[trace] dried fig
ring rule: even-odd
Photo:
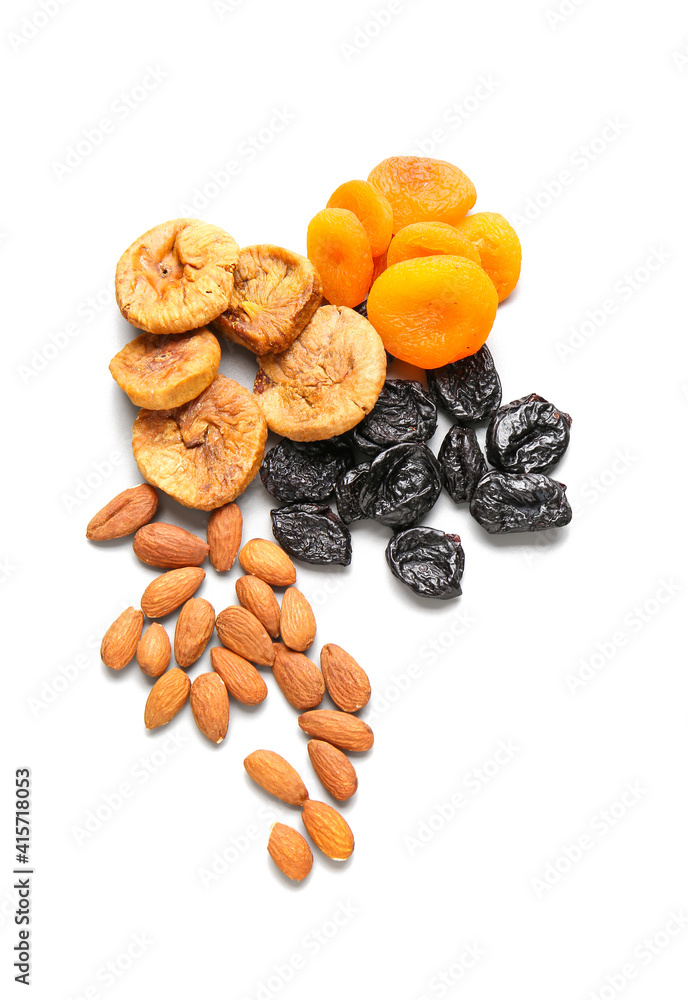
[[[228,307],[233,287],[233,273],[240,249],[230,234],[217,227],[194,219],[180,218],[161,224],[140,236],[122,255],[116,268],[115,285],[117,303],[125,319],[136,327],[157,334],[181,333],[201,327],[215,319]]]
[[[322,299],[322,282],[312,263],[306,258],[278,246],[263,244],[241,249],[234,275],[234,287],[228,309],[213,323],[217,333],[257,354],[282,351],[289,347],[309,322]]]
[[[301,441],[322,440],[344,433],[357,424],[373,407],[384,383],[386,371],[386,355],[381,339],[369,321],[351,308],[328,305],[319,308],[310,322],[290,347],[282,353],[264,355],[258,358],[260,369],[256,376],[254,390],[271,430],[293,440]]]
[[[132,444],[135,459],[143,476],[185,506],[203,510],[212,510],[235,499],[257,474],[263,457],[267,431],[265,417],[250,392],[236,382],[218,374],[211,384],[194,400],[174,409],[162,410],[141,409],[134,423]]]
[[[220,346],[216,338],[209,330],[203,328],[190,334],[162,335],[144,333],[126,345],[112,360],[109,367],[113,377],[135,405],[153,410],[168,409],[179,406],[195,398],[211,383],[218,371],[221,354]]]

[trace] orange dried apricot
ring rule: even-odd
[[[507,298],[517,284],[520,274],[522,254],[520,240],[513,228],[503,216],[497,213],[483,212],[470,215],[457,224],[458,231],[474,244],[480,256],[480,264],[495,284],[500,302]]]
[[[437,368],[475,353],[485,343],[495,318],[498,301],[494,284],[480,266],[465,258],[449,255],[415,258],[397,263],[388,268],[373,285],[368,298],[367,310],[369,319],[380,336],[386,349],[398,359],[425,369]]]
[[[309,224],[307,236],[307,255],[320,275],[325,299],[333,305],[353,307],[361,303],[365,298],[372,280],[373,260],[370,241],[362,224],[352,211],[339,208],[326,208],[315,215]]]
[[[387,261],[388,266],[401,261],[423,256],[431,256],[445,254],[463,257],[480,265],[480,254],[469,238],[461,235],[455,227],[441,222],[418,222],[405,227],[394,236],[388,250]]]
[[[398,156],[385,159],[371,171],[368,180],[391,204],[394,217],[393,229],[395,233],[409,224],[424,221],[440,221],[454,225],[472,208],[476,200],[476,190],[470,179],[457,167],[445,161],[417,156]]]
[[[361,180],[352,180],[344,183],[337,188],[328,201],[327,208],[338,208],[350,210],[359,219],[369,238],[373,257],[381,256],[388,248],[392,235],[393,217],[392,207],[386,198],[378,192],[370,182]]]

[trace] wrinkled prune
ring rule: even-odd
[[[472,355],[427,373],[428,385],[438,404],[450,412],[460,424],[474,424],[488,419],[499,408],[502,393],[500,379],[495,369],[492,355],[487,347],[483,346],[479,351]]]
[[[419,526],[406,529],[394,535],[387,546],[386,557],[393,574],[420,596],[444,599],[456,597],[462,593],[460,583],[464,568],[464,553],[459,536],[447,534],[437,529]]]
[[[566,525],[571,521],[572,511],[565,494],[566,486],[540,473],[518,474],[490,471],[482,479],[474,492],[470,505],[470,513],[490,534],[527,531],[537,531]]]
[[[367,319],[368,318],[367,311],[367,298],[358,305],[354,307],[355,311]]]
[[[487,464],[473,429],[455,425],[449,431],[443,441],[438,454],[438,460],[441,467],[443,483],[453,500],[457,503],[469,501],[479,481],[487,471]]]
[[[314,502],[325,500],[334,493],[336,478],[355,462],[347,442],[334,438],[326,441],[300,442],[284,439],[266,453],[260,469],[260,477],[267,491],[276,499],[287,502],[309,501]]]
[[[380,453],[373,461],[360,495],[360,505],[365,515],[395,529],[408,527],[418,521],[437,501],[442,488],[440,467],[434,455],[424,444],[398,444]]]
[[[273,535],[281,547],[290,555],[309,563],[350,565],[351,557],[351,535],[343,522],[327,505],[309,504],[295,504],[271,510],[271,514]]]
[[[518,473],[545,472],[552,468],[566,451],[569,441],[570,416],[557,408],[539,395],[530,394],[501,407],[491,419],[486,436],[486,450],[489,461],[496,467],[505,471]]]
[[[366,516],[360,508],[360,492],[366,480],[370,467],[370,463],[361,463],[340,474],[335,485],[335,493],[337,508],[340,518],[347,524]]]
[[[434,434],[437,422],[437,408],[433,399],[416,380],[394,379],[385,382],[375,405],[371,411],[353,430],[353,442],[367,457],[373,457],[383,450],[397,444],[409,442],[423,443]]]

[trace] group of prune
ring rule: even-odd
[[[459,536],[418,524],[438,500],[443,486],[456,504],[467,503],[474,519],[491,534],[539,530],[566,525],[572,516],[563,485],[546,476],[568,447],[571,418],[538,395],[531,394],[501,407],[501,384],[488,348],[483,346],[476,354],[428,373],[428,391],[418,381],[387,379],[374,408],[350,433],[325,441],[302,443],[284,439],[266,454],[259,474],[269,494],[288,505],[271,511],[274,536],[288,553],[307,562],[350,564],[352,539],[347,525],[367,517],[394,529],[385,554],[392,572],[418,595],[445,599],[460,595],[465,556]],[[426,443],[436,430],[438,404],[457,420],[444,437],[436,458]],[[486,458],[481,448],[473,425],[487,421]],[[334,497],[337,513],[326,503]]]

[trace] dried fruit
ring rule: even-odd
[[[366,462],[357,465],[341,474],[335,484],[335,495],[338,514],[342,521],[346,524],[365,517],[360,505],[360,494],[369,472],[370,464]]]
[[[136,531],[151,520],[157,511],[158,499],[156,491],[149,484],[141,484],[136,487],[130,488],[118,494],[89,521],[86,531],[86,537],[91,540],[102,541],[123,537]]]
[[[312,765],[318,777],[325,788],[335,799],[342,801],[347,800],[357,791],[358,781],[355,769],[347,757],[341,750],[326,742],[314,739],[309,741],[307,748]]]
[[[476,353],[433,371],[428,371],[427,376],[429,389],[439,405],[446,409],[462,425],[478,423],[488,419],[500,406],[502,392],[501,383],[494,366],[493,358],[487,346],[483,346]]]
[[[301,806],[308,800],[308,792],[301,778],[294,768],[282,757],[273,751],[265,750],[257,750],[244,759],[244,767],[251,778],[266,791],[290,805]]]
[[[214,646],[210,651],[211,664],[216,673],[220,676],[230,695],[240,702],[247,705],[255,705],[261,703],[267,695],[267,687],[264,680],[254,666],[249,661],[228,649]]]
[[[216,629],[218,637],[224,646],[253,663],[270,666],[274,662],[275,656],[272,640],[259,620],[248,610],[239,606],[229,606],[218,615],[216,621]]]
[[[217,508],[236,498],[254,478],[262,460],[267,432],[265,419],[252,394],[232,380],[218,374],[209,387],[191,402],[172,410],[141,410],[134,423],[132,444],[135,458],[143,476],[185,506],[205,510]]]
[[[351,535],[342,521],[327,505],[305,504],[295,504],[271,510],[273,534],[283,549],[293,556],[309,563],[349,565],[351,560]]]
[[[299,442],[283,439],[266,453],[260,471],[261,481],[270,495],[281,501],[288,502],[306,501],[313,502],[323,501],[332,495],[338,475],[351,466],[354,460],[350,447],[346,441],[337,438],[327,441]]]
[[[320,663],[328,694],[337,707],[348,713],[357,712],[368,703],[371,693],[371,685],[366,673],[349,653],[336,644],[328,643],[321,648]]]
[[[386,557],[393,574],[419,596],[431,598],[448,599],[461,596],[461,580],[464,568],[464,554],[459,536],[447,534],[437,529],[419,526],[409,528],[394,535],[387,546]]]
[[[459,233],[473,243],[480,256],[480,265],[484,269],[495,285],[500,302],[507,298],[517,284],[520,275],[522,254],[520,241],[515,231],[503,216],[496,213],[482,212],[469,215],[456,224]]]
[[[299,717],[298,722],[300,727],[307,735],[332,744],[340,749],[355,752],[361,752],[369,750],[373,746],[374,738],[372,729],[357,716],[338,711],[317,709],[306,712]]]
[[[294,583],[296,578],[296,570],[291,560],[284,549],[272,542],[264,539],[254,538],[247,542],[239,552],[239,562],[245,573],[255,576],[274,586],[287,586]]]
[[[442,489],[440,466],[430,449],[421,444],[398,444],[380,453],[373,461],[360,495],[360,505],[365,515],[395,529],[411,526],[422,518],[436,503]]]
[[[139,641],[136,652],[137,661],[142,672],[148,676],[156,678],[163,674],[169,665],[171,658],[171,646],[169,637],[164,627],[157,622],[153,622],[143,633]]]
[[[476,193],[473,183],[458,167],[441,160],[415,156],[396,156],[385,159],[371,171],[368,180],[392,205],[394,220],[393,229],[395,233],[409,224],[424,221],[439,221],[455,225],[475,205]]]
[[[314,708],[322,702],[325,692],[325,685],[323,677],[317,665],[302,653],[288,648],[282,643],[275,643],[275,657],[273,665],[273,675],[283,693],[292,706],[301,711]]]
[[[103,638],[100,651],[102,661],[110,668],[114,670],[121,670],[131,661],[136,653],[138,643],[142,633],[144,616],[141,610],[130,607],[121,613],[108,629]]]
[[[257,354],[283,351],[291,344],[310,320],[322,299],[322,285],[318,273],[308,259],[281,247],[268,244],[245,247],[240,251],[234,275],[234,286],[228,309],[215,320],[213,328],[227,339],[243,346]]]
[[[516,474],[490,470],[482,479],[474,492],[469,509],[473,517],[491,534],[525,531],[536,531],[565,526],[572,519],[572,511],[565,494],[566,486],[539,473]]]
[[[478,483],[487,470],[487,464],[473,429],[454,424],[446,435],[438,452],[438,459],[441,469],[443,484],[456,504],[469,501]]]
[[[235,588],[240,604],[255,615],[272,638],[278,638],[280,630],[280,608],[273,590],[265,581],[255,576],[248,575],[238,578],[235,584]]]
[[[302,820],[311,838],[318,848],[327,856],[334,860],[347,860],[351,855],[354,849],[354,839],[351,829],[346,821],[337,810],[325,803],[309,800],[303,804]]]
[[[143,234],[122,255],[117,265],[115,280],[116,300],[124,318],[134,326],[155,334],[181,333],[204,326],[222,313],[229,304],[233,283],[233,272],[237,261],[239,248],[231,236],[217,227],[194,219],[182,218],[161,224]]]
[[[195,567],[188,567],[169,571],[155,578],[146,588],[141,599],[141,607],[145,615],[150,618],[158,618],[163,617],[181,605],[193,595],[200,585],[205,577],[205,571]]]
[[[213,606],[206,599],[190,598],[182,607],[178,617],[175,630],[174,646],[175,660],[180,667],[187,668],[197,661],[204,651],[213,633],[215,625],[215,615]]]
[[[316,622],[311,605],[302,593],[295,587],[289,587],[283,595],[279,627],[284,643],[293,650],[303,651],[311,646],[314,640],[316,632]]]
[[[568,447],[571,417],[537,394],[530,394],[503,406],[493,416],[487,429],[486,448],[488,459],[495,467],[508,472],[547,472],[558,462]]]
[[[353,213],[361,223],[368,237],[372,254],[375,259],[385,253],[392,237],[393,217],[392,207],[385,197],[380,194],[370,182],[361,180],[352,180],[344,183],[337,188],[328,201],[327,208],[345,209]]]
[[[193,715],[198,728],[212,743],[219,744],[223,740],[227,732],[229,720],[229,700],[226,687],[217,673],[208,672],[198,675],[193,681],[190,691],[190,702]]]
[[[175,525],[162,522],[157,522],[143,526],[138,530],[133,540],[133,550],[140,560],[149,565],[162,568],[178,568],[190,566],[198,566],[205,561],[209,548],[208,544],[196,535]]]
[[[274,862],[283,874],[292,880],[300,882],[306,878],[312,869],[313,858],[311,850],[303,836],[291,827],[281,823],[273,823],[268,843],[268,851]]]
[[[243,519],[239,507],[232,502],[212,511],[208,519],[207,536],[211,563],[217,572],[225,572],[232,568],[238,552],[241,542]]]
[[[154,410],[168,409],[180,406],[198,396],[213,380],[218,371],[221,355],[220,344],[207,328],[184,334],[170,335],[143,334],[126,345],[111,361],[109,368],[114,379],[136,406]]]
[[[368,457],[373,457],[383,450],[396,444],[410,442],[423,443],[434,434],[437,422],[437,408],[435,402],[418,381],[404,379],[388,379],[384,384],[377,401],[370,413],[353,429],[352,438],[356,446]]]
[[[424,256],[432,256],[448,254],[466,258],[480,265],[480,255],[472,242],[454,227],[442,222],[419,222],[403,227],[393,238],[387,254],[387,267],[401,261]]]
[[[352,429],[372,408],[380,393],[386,374],[386,357],[381,339],[368,321],[352,309],[328,305],[318,309],[311,321],[289,349],[280,354],[269,354],[259,358],[260,369],[255,378],[254,391],[271,430],[292,440],[309,441],[328,439]]]
[[[309,224],[307,235],[307,253],[321,278],[325,300],[333,305],[354,307],[365,298],[372,281],[373,259],[370,240],[363,225],[352,211],[340,208],[326,208],[315,215]]]
[[[144,718],[146,729],[152,729],[160,727],[168,723],[181,709],[188,699],[191,686],[191,681],[185,672],[177,667],[173,667],[158,678],[150,691],[145,705]]]

